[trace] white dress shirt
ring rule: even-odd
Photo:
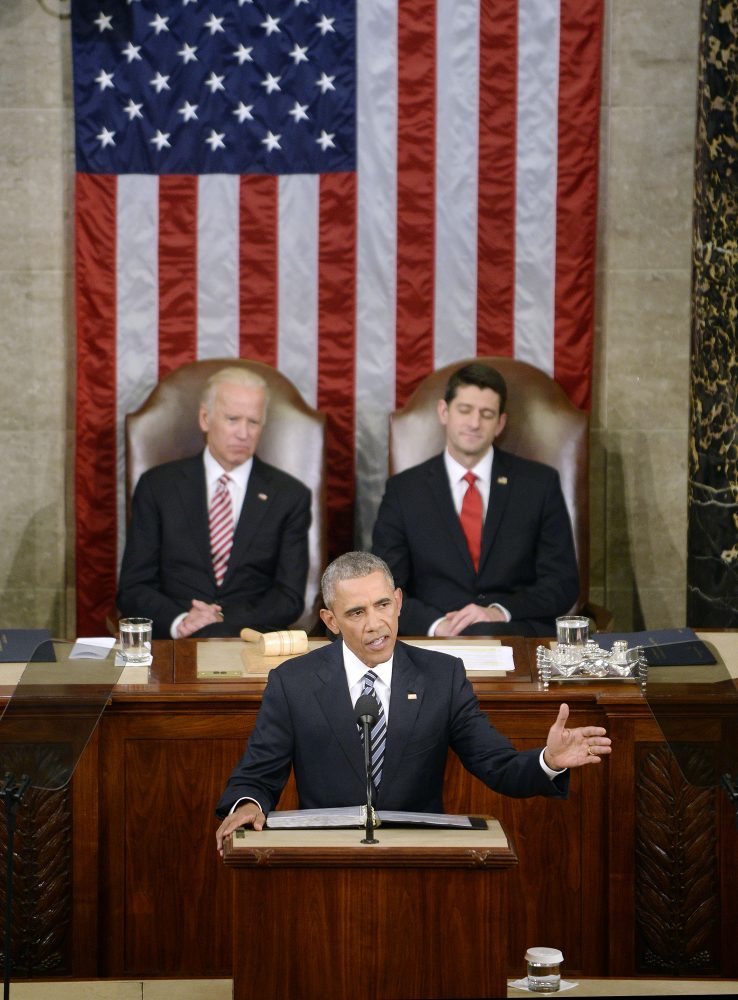
[[[205,472],[207,496],[207,509],[209,510],[220,477],[225,474],[229,476],[230,480],[227,487],[231,498],[234,522],[234,526],[238,523],[253,463],[253,456],[240,465],[229,471],[223,469],[212,455],[207,446],[203,453],[203,460]]]
[[[343,642],[343,659],[351,700],[354,707],[363,689],[363,679],[368,670],[372,670],[377,676],[374,687],[375,694],[381,703],[384,710],[385,718],[388,723],[389,715],[393,656],[387,661],[376,666],[367,667],[349,648]]]
[[[460,516],[463,499],[469,487],[468,482],[463,478],[468,472],[472,472],[477,478],[475,484],[482,498],[483,519],[486,518],[491,486],[492,465],[494,456],[494,450],[491,446],[488,451],[476,465],[468,470],[454,459],[446,448],[443,456],[456,513]]]

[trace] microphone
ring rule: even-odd
[[[372,726],[377,722],[379,711],[378,704],[375,696],[367,694],[360,696],[357,701],[355,707],[356,720],[358,724]]]
[[[375,844],[379,842],[374,838],[373,808],[372,803],[371,758],[371,729],[377,721],[379,714],[379,707],[375,696],[367,694],[360,696],[355,705],[355,714],[357,723],[363,728],[364,757],[365,761],[367,796],[366,829],[365,838],[360,842],[368,844]]]

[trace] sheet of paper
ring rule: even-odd
[[[91,637],[77,638],[74,646],[69,655],[69,659],[105,659],[109,650],[113,647],[116,642],[115,637],[105,636],[103,637]]]
[[[428,645],[423,647],[455,656],[463,660],[467,672],[514,671],[513,649],[509,646],[475,643],[454,643],[450,641],[445,641],[436,645]]]

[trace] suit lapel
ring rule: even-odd
[[[205,565],[209,566],[214,583],[214,575],[210,550],[209,521],[205,475],[202,453],[182,466],[177,484],[177,491],[190,532],[189,536],[194,542]]]
[[[462,528],[460,520],[455,508],[444,460],[442,453],[429,465],[428,474],[428,487],[444,524],[447,528],[448,535],[463,562],[468,573],[474,574],[474,568]]]
[[[379,803],[383,787],[389,787],[397,774],[402,772],[402,764],[406,746],[414,734],[416,719],[421,708],[425,691],[424,678],[412,662],[404,644],[398,642],[395,647],[393,665],[387,739],[382,780],[379,787]],[[366,777],[363,750],[354,716],[343,663],[343,642],[337,640],[324,650],[324,664],[316,675],[315,695],[323,713],[346,757],[360,780],[365,783]]]
[[[379,787],[380,799],[383,787],[389,787],[398,772],[402,770],[402,763],[408,741],[412,738],[425,691],[424,679],[410,659],[405,645],[399,642],[395,645],[392,673],[390,708],[387,730],[387,739],[382,780]]]
[[[343,752],[360,780],[365,784],[366,776],[363,750],[356,723],[347,682],[343,659],[343,645],[342,640],[337,639],[324,649],[324,664],[316,675],[315,696]]]
[[[510,494],[512,478],[512,472],[507,454],[495,447],[492,469],[489,501],[483,530],[479,569],[480,574],[491,550],[497,533],[501,524]]]
[[[246,492],[239,519],[235,529],[233,544],[224,580],[224,586],[234,569],[239,565],[257,533],[264,517],[273,501],[274,487],[269,469],[255,455],[248,482]]]

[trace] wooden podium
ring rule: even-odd
[[[499,822],[489,819],[487,831],[416,828],[376,830],[377,845],[362,845],[363,830],[237,830],[224,852],[225,863],[234,869],[233,940],[234,1000],[298,997],[302,1000],[415,1000],[430,998],[486,998],[506,995],[507,915],[506,871],[518,863]]]

